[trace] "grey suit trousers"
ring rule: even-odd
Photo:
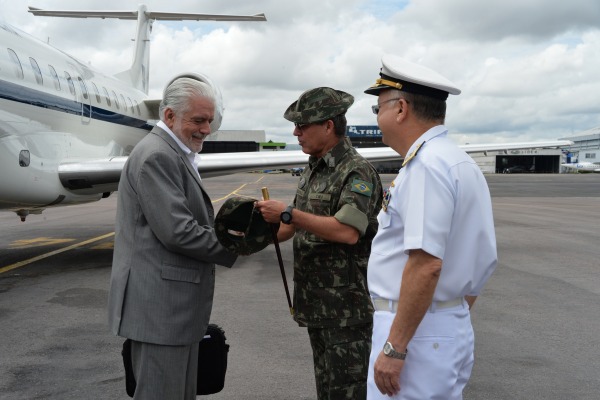
[[[132,341],[132,364],[137,385],[133,399],[138,400],[196,400],[198,357],[199,346],[198,342],[187,346],[171,346]]]

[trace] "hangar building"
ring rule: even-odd
[[[533,173],[560,173],[560,164],[565,161],[562,149],[529,149],[527,150],[515,150],[475,153],[471,155],[478,164],[484,173],[522,173],[526,172]],[[377,126],[348,126],[347,134],[355,147],[380,147],[384,145],[381,142],[381,132]],[[399,157],[399,161],[376,163],[377,169],[381,172],[397,172],[401,165],[402,160]]]
[[[566,157],[566,162],[593,162],[597,163],[600,162],[600,127],[596,127],[573,136],[562,138],[561,139],[573,141],[575,143],[571,146],[565,147]]]

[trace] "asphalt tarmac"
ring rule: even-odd
[[[464,397],[468,399],[553,399],[599,399],[600,315],[600,175],[488,175],[493,201],[500,263],[471,314],[476,334],[476,364]],[[0,213],[0,399],[127,399],[120,350],[123,339],[111,335],[106,324],[106,307],[112,252],[116,195],[92,204],[47,210],[41,215],[30,215],[23,224],[14,213]],[[218,267],[212,321],[223,327],[231,348],[225,389],[211,399],[315,399],[312,357],[306,330],[297,326],[290,315],[273,246],[260,253],[239,259],[232,269]],[[271,198],[291,201],[298,178],[285,174],[241,174],[204,180],[217,209],[230,193],[260,198],[263,185],[269,188]],[[292,255],[289,241],[281,245],[289,284],[292,280]],[[384,174],[382,179],[387,185],[394,176]]]

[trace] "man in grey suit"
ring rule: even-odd
[[[132,339],[132,364],[137,385],[134,399],[187,400],[196,398],[198,344],[205,334],[211,313],[215,276],[215,264],[231,267],[237,256],[229,252],[219,243],[214,230],[214,212],[210,199],[203,186],[197,168],[197,153],[201,150],[204,139],[212,132],[210,126],[215,114],[215,96],[210,86],[192,78],[179,78],[166,87],[159,110],[161,121],[133,150],[122,172],[118,190],[115,243],[108,306],[109,324],[113,334]]]

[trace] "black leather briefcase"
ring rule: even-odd
[[[209,324],[205,336],[199,343],[198,369],[197,382],[197,395],[206,395],[220,392],[224,387],[229,346],[226,342],[226,338],[223,329],[215,324]],[[123,344],[122,351],[122,356],[124,365],[125,373],[126,393],[131,397],[135,394],[136,382],[133,372],[131,356],[131,339],[126,339]]]
[[[204,338],[199,344],[199,350],[197,384],[197,395],[206,395],[220,392],[224,388],[229,346],[226,342],[226,338],[223,329],[215,324],[209,324]]]

